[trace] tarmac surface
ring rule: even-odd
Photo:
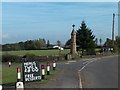
[[[110,57],[106,58],[102,58],[99,60],[97,60],[93,62],[86,66],[82,72],[81,70],[81,77],[83,81],[82,84],[84,88],[118,88],[118,57]]]

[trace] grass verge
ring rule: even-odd
[[[7,63],[3,63],[2,68],[2,83],[0,83],[1,84],[5,86],[14,86],[17,81],[17,67],[20,67],[22,72],[22,64],[20,63],[12,63],[12,65],[10,68]],[[45,80],[38,81],[34,82],[30,83],[32,82],[26,83],[26,86],[32,86],[32,87],[37,84],[37,85],[40,84],[44,84],[48,82],[52,77],[58,73],[58,70],[52,70],[51,68],[50,75],[45,75]]]

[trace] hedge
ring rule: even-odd
[[[40,61],[41,62],[53,60],[58,60],[58,56],[37,56],[33,54],[27,54],[23,56],[13,55],[7,54],[3,54],[2,57],[2,62],[9,62],[9,61],[13,62],[17,62],[30,61]]]

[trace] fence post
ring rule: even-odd
[[[54,60],[53,65],[53,70],[57,69],[56,68],[56,62]]]
[[[47,63],[47,75],[50,75],[50,65],[51,64]]]
[[[41,65],[42,73],[42,79],[45,79],[45,72],[44,65]]]
[[[17,81],[18,83],[21,79],[21,72],[20,68],[17,68]]]
[[[21,72],[20,68],[17,68],[17,81],[16,86],[16,90],[24,90],[24,85],[22,81],[21,83]]]

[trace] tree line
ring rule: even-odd
[[[53,45],[49,43],[51,42],[49,40],[48,39],[46,43],[46,41],[43,37],[43,39],[39,38],[38,40],[28,40],[24,42],[20,42],[12,44],[6,44],[2,45],[2,50],[5,51],[19,50],[36,50],[49,48]]]

